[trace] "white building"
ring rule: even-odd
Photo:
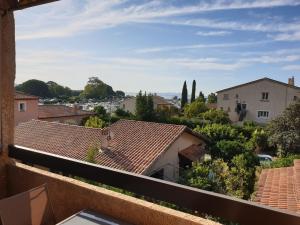
[[[295,86],[294,77],[289,78],[288,84],[268,78],[264,78],[247,83],[221,90],[217,92],[217,108],[228,112],[230,118],[233,122],[246,121],[244,120],[254,121],[260,123],[265,123],[273,119],[282,113],[286,107],[300,98],[300,87]]]

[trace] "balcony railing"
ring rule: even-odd
[[[35,165],[45,167],[53,171],[58,171],[64,174],[81,177],[90,180],[129,191],[139,195],[145,196],[154,199],[174,204],[180,207],[201,213],[210,215],[241,224],[250,225],[254,224],[259,225],[273,224],[280,225],[300,225],[300,215],[298,214],[263,206],[255,203],[223,195],[165,181],[141,175],[131,173],[76,160],[19,146],[10,146],[9,152],[9,156],[21,161],[26,164]]]

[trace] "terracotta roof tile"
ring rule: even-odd
[[[15,100],[38,100],[39,98],[39,97],[27,94],[23,92],[17,91],[15,91]]]
[[[104,149],[104,140],[101,151],[97,154],[96,159],[97,163],[101,165],[136,173],[144,173],[155,161],[183,132],[187,131],[186,126],[137,121],[125,120],[121,120],[109,126],[112,138]],[[101,140],[103,140],[102,129],[88,128],[36,120],[34,120],[18,125],[15,131],[15,144],[26,147],[81,160],[85,160],[90,146],[101,146]]]
[[[262,170],[260,177],[257,183],[257,190],[256,195],[254,201],[269,206],[292,211],[295,212],[300,213],[300,160],[295,160],[293,167],[278,168],[270,169],[266,169]]]
[[[63,105],[39,105],[38,108],[38,117],[39,119],[52,118],[62,117],[75,116],[90,115],[94,115],[95,113],[88,111],[77,109],[76,110],[72,107],[67,106]]]
[[[203,146],[196,145],[192,145],[188,147],[187,148],[180,151],[179,154],[192,161],[197,161],[201,159],[205,154],[205,147]]]

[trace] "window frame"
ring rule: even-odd
[[[257,117],[259,119],[268,119],[270,115],[270,112],[266,110],[257,110],[256,118]]]
[[[27,110],[27,103],[23,101],[19,101],[18,104],[18,111],[21,112],[26,112]],[[21,105],[25,106],[24,107],[23,111],[22,109],[21,111]]]

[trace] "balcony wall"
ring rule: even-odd
[[[102,188],[91,185],[69,178],[18,163],[7,166],[7,185],[8,195],[13,195],[30,189],[45,183],[47,183],[49,191],[49,196],[51,200],[56,220],[60,221],[83,209],[88,209],[114,217],[136,225],[201,225],[215,225],[217,223],[198,217],[164,207],[138,199]]]

